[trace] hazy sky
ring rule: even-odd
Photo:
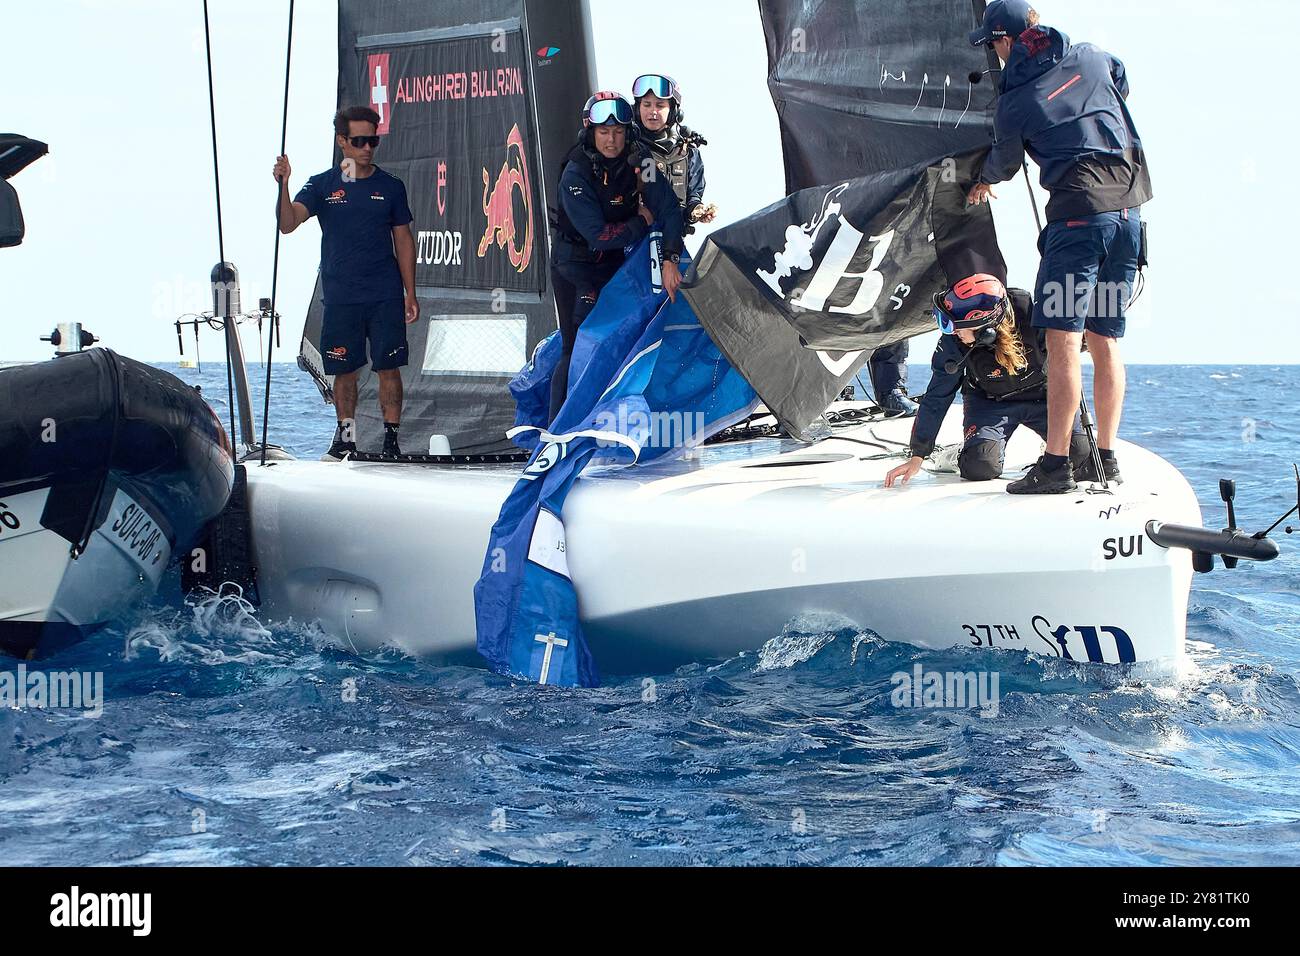
[[[146,360],[176,360],[175,317],[211,307],[207,278],[217,254],[201,0],[51,0],[7,8],[0,71],[0,127],[49,142],[51,154],[15,178],[29,229],[24,246],[0,251],[0,361],[44,358],[51,353],[38,339],[62,319],[78,318],[117,350]],[[1147,207],[1153,260],[1146,294],[1132,316],[1124,353],[1131,363],[1300,363],[1300,298],[1292,258],[1298,201],[1293,165],[1299,140],[1290,99],[1289,57],[1225,47],[1224,6],[1207,0],[1041,0],[1040,13],[1076,40],[1097,42],[1126,61],[1133,88],[1130,104],[1149,156],[1157,198]],[[648,16],[620,0],[592,0],[600,84],[625,91],[638,72],[665,71],[680,80],[689,124],[706,134],[707,198],[720,206],[720,224],[741,218],[781,197],[783,180],[775,114],[767,93],[764,43],[755,0],[716,0],[691,5],[688,27],[661,5],[662,17]],[[245,304],[270,293],[275,188],[269,172],[278,146],[287,1],[211,0],[227,259],[240,267]],[[296,15],[288,149],[294,168],[293,187],[330,164],[336,76],[336,15],[329,0],[299,0]],[[283,240],[279,308],[285,318],[283,360],[293,359],[318,260],[319,233],[313,225]],[[1031,286],[1037,263],[1034,227],[1023,180],[1001,186],[997,220],[1013,283]],[[1300,8],[1287,0],[1263,0],[1250,5],[1250,21],[1283,38],[1300,29]],[[220,358],[221,337],[209,331],[202,342],[206,359]],[[913,361],[928,357],[932,336],[914,342]]]

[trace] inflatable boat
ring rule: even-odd
[[[0,568],[0,652],[25,658],[47,654],[110,621],[155,590],[173,556],[188,553],[207,524],[228,504],[235,468],[230,444],[213,411],[194,389],[167,373],[99,347],[39,363],[0,369]]]

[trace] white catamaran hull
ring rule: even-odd
[[[1110,493],[1018,498],[1005,494],[1005,481],[966,483],[954,475],[921,475],[906,489],[883,489],[883,474],[902,459],[869,460],[881,450],[845,440],[906,442],[912,423],[898,420],[845,429],[814,447],[770,439],[708,447],[692,461],[587,474],[572,490],[564,513],[568,565],[579,594],[583,624],[599,667],[610,673],[646,672],[757,649],[793,619],[810,612],[832,613],[890,640],[937,648],[965,645],[1015,648],[1082,661],[1176,660],[1183,656],[1187,603],[1192,573],[1190,552],[1163,550],[1144,537],[1147,520],[1200,525],[1200,509],[1186,480],[1171,465],[1143,449],[1122,443],[1119,452],[1127,482]],[[265,608],[274,617],[316,622],[341,644],[363,652],[389,643],[414,654],[472,658],[475,647],[473,588],[482,567],[491,526],[520,469],[347,463],[287,462],[248,470],[254,551]],[[1022,429],[1007,449],[1009,477],[1038,457],[1042,443]],[[960,440],[960,412],[954,408],[940,437],[944,443]]]

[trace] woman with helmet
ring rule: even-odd
[[[635,121],[660,173],[668,178],[684,213],[687,234],[693,232],[694,223],[713,223],[717,210],[714,204],[705,206],[703,202],[705,187],[704,167],[699,147],[708,144],[702,136],[682,125],[681,93],[676,81],[666,75],[645,74],[636,78],[632,88],[635,107]]]
[[[569,366],[578,328],[595,306],[600,291],[623,265],[626,249],[637,244],[657,221],[662,234],[662,286],[673,299],[682,280],[677,266],[683,247],[683,223],[681,209],[668,183],[658,176],[647,180],[638,173],[648,155],[635,138],[632,106],[618,93],[601,90],[588,99],[582,114],[583,128],[578,142],[566,157],[560,177],[554,231],[551,272],[563,349],[551,381],[550,420],[554,419],[567,396]]]
[[[958,460],[960,475],[966,480],[983,481],[997,478],[1003,471],[1006,443],[1022,424],[1045,439],[1047,431],[1046,352],[1045,333],[1032,327],[1033,304],[1030,294],[1019,289],[1006,290],[1002,282],[988,274],[969,276],[933,298],[933,313],[943,334],[932,359],[932,380],[921,400],[912,431],[909,461],[888,472],[884,487],[907,483],[918,473],[925,458],[933,452],[940,426],[959,388],[963,391],[963,416],[965,441]],[[1071,444],[1071,456],[1078,480],[1097,481],[1087,440],[1077,418]]]

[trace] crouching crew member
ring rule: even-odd
[[[1045,439],[1048,421],[1045,333],[1032,327],[1033,303],[1028,293],[1019,289],[1006,290],[997,278],[982,274],[969,277],[934,298],[934,313],[943,335],[933,356],[931,384],[921,400],[911,435],[911,459],[888,473],[884,486],[911,481],[933,450],[940,427],[960,386],[963,394],[964,445],[959,458],[959,472],[965,480],[986,481],[1002,475],[1006,445],[1017,428],[1024,425]],[[1095,480],[1088,442],[1076,420],[1070,451],[1080,480]]]
[[[675,80],[665,75],[645,74],[634,80],[635,119],[643,141],[650,151],[660,173],[667,176],[681,206],[686,223],[686,235],[693,233],[695,223],[711,224],[716,217],[717,210],[714,204],[704,205],[705,179],[704,166],[699,148],[708,143],[701,135],[682,124],[682,101],[680,89]]]
[[[569,366],[578,328],[594,307],[600,292],[625,261],[625,250],[641,241],[656,222],[662,232],[662,285],[673,300],[682,280],[677,266],[683,247],[682,209],[664,176],[643,177],[639,171],[650,156],[635,134],[632,106],[617,93],[602,91],[591,96],[583,110],[583,128],[578,144],[568,153],[560,179],[552,253],[551,272],[563,349],[552,378],[549,417],[552,422],[567,397]]]

